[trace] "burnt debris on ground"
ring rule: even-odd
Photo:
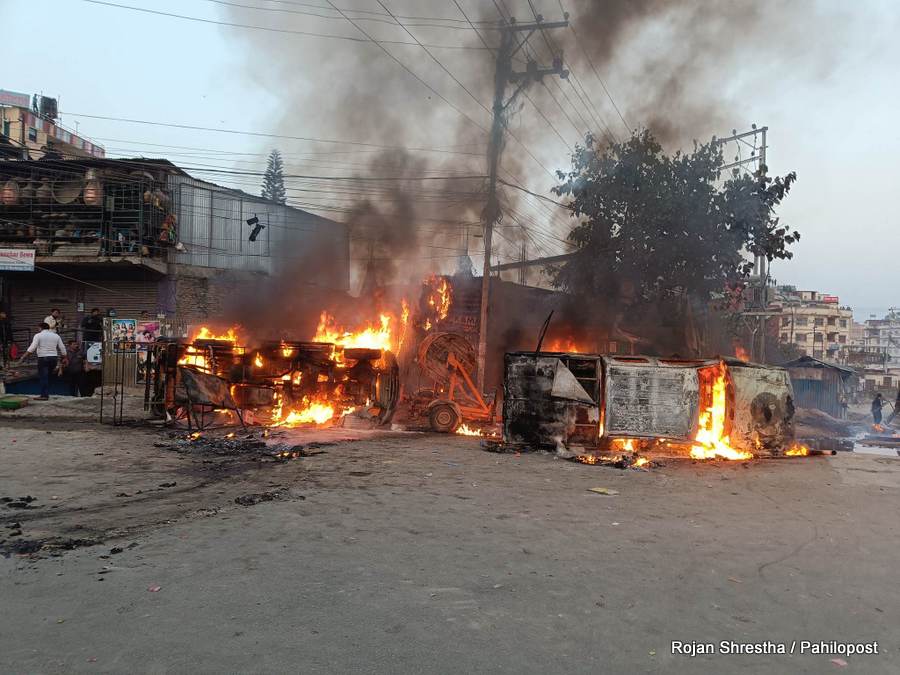
[[[172,433],[169,440],[156,442],[153,446],[189,455],[211,456],[279,461],[315,456],[326,452],[320,448],[334,444],[321,442],[304,444],[284,443],[270,443],[254,433],[238,436],[232,435],[223,437],[196,433],[187,435]]]

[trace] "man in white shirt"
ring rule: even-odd
[[[38,372],[41,389],[40,396],[34,400],[49,400],[49,375],[57,367],[57,356],[66,357],[66,348],[58,334],[52,331],[47,323],[43,321],[40,325],[41,331],[35,335],[30,345],[20,361],[24,360],[28,355],[36,353],[37,357]]]
[[[46,323],[51,331],[55,333],[59,332],[61,322],[60,318],[61,314],[59,309],[53,308],[48,316],[44,318],[44,323]]]

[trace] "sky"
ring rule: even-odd
[[[360,171],[371,154],[361,147],[172,128],[99,119],[93,116],[176,123],[214,128],[378,143],[401,132],[407,143],[439,147],[479,141],[479,131],[373,44],[253,30],[149,14],[81,0],[50,0],[40,3],[40,32],[36,34],[34,0],[0,0],[0,22],[7,26],[0,89],[58,96],[63,124],[104,145],[111,156],[168,156],[178,164],[261,170],[267,151],[277,143],[291,168],[317,166],[321,172]],[[809,0],[789,5],[802,11],[772,12],[781,23],[742,32],[741,21],[712,26],[684,54],[722,54],[685,77],[689,100],[699,109],[716,106],[715,128],[696,127],[697,136],[747,130],[752,123],[769,126],[768,164],[773,173],[798,172],[796,187],[779,211],[783,222],[803,234],[793,260],[771,266],[777,282],[839,295],[860,320],[900,305],[900,217],[895,206],[900,141],[898,72],[900,68],[900,5],[890,0],[857,0],[854,4]],[[565,53],[596,111],[618,136],[627,133],[609,102],[615,100],[632,128],[641,125],[648,110],[641,97],[652,96],[658,69],[670,54],[659,46],[657,31],[671,29],[668,18],[625,34],[614,59],[599,68],[611,95],[607,97],[572,44]],[[304,15],[312,4],[328,7],[328,0],[274,3],[269,0],[115,0],[119,4],[211,20],[360,37],[353,25]],[[551,115],[557,135],[524,102],[509,127],[550,170],[567,167],[568,145],[577,142],[579,122]],[[490,116],[416,46],[387,45],[391,52],[463,113],[484,127]],[[483,52],[450,50],[439,52],[452,73],[489,106],[490,71]],[[522,205],[542,224],[538,255],[564,252],[566,218],[550,217],[531,199]],[[503,158],[530,189],[545,195],[553,181],[511,141]],[[453,1],[382,0],[394,13],[459,17]],[[347,91],[366,82],[373,119],[407,102],[409,107],[388,133],[365,121],[366,107]],[[456,40],[446,28],[415,28],[422,42]],[[380,39],[411,40],[410,36],[374,22],[365,26]],[[200,176],[257,192],[257,177],[230,179],[208,174]],[[468,0],[459,4],[471,16],[486,16],[490,1]],[[531,93],[543,110],[553,106],[554,85]],[[537,6],[550,20],[560,14],[557,1],[541,0]],[[346,116],[349,99],[358,110],[353,124],[334,125],[337,116]],[[347,0],[343,5],[383,11],[377,0]],[[454,169],[485,169],[478,156],[463,159]],[[505,0],[513,14],[528,15],[526,0]],[[720,40],[716,52],[705,52],[703,40]],[[258,9],[296,7],[296,15]],[[682,54],[678,69],[692,66]],[[403,81],[403,90],[392,89],[394,80]],[[584,44],[592,38],[582,23]]]

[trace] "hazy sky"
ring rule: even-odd
[[[371,44],[231,28],[142,13],[76,0],[0,0],[0,22],[7,28],[0,88],[59,96],[64,124],[105,145],[111,155],[165,155],[182,164],[226,166],[247,169],[262,167],[267,150],[277,144],[293,165],[302,160],[298,153],[340,150],[345,154],[314,156],[323,173],[352,168],[346,147],[89,119],[76,113],[334,139],[328,117],[341,107],[339,83],[396,71],[396,77],[408,79],[418,103],[443,107],[439,118],[409,120],[409,140],[432,146],[454,144],[428,125],[438,119],[445,125],[459,122],[454,113]],[[769,126],[769,166],[774,173],[797,170],[799,181],[780,212],[784,222],[803,233],[794,260],[772,266],[777,281],[836,294],[862,318],[900,304],[900,218],[895,203],[900,138],[898,73],[900,69],[900,2],[872,0],[809,2],[789,3],[796,13],[773,12],[774,19],[788,24],[746,35],[740,22],[715,27],[716,40],[735,45],[734,57],[707,63],[689,93],[694,104],[726,101],[728,124],[723,128],[697,130],[698,135],[748,129],[751,123]],[[327,7],[328,0],[297,2],[182,0],[116,0],[120,4],[211,19],[359,37],[354,28],[335,20],[233,7],[293,7],[306,12],[312,3]],[[601,74],[631,127],[645,122],[637,118],[649,71],[665,61],[666,53],[653,53],[655,25],[629,36],[615,62]],[[490,118],[417,48],[399,45],[390,50],[481,125]],[[511,124],[547,167],[565,168],[569,151],[529,108],[523,107]],[[490,70],[486,52],[440,52],[452,71],[487,105]],[[460,17],[453,1],[382,0],[396,14]],[[619,135],[626,133],[598,84],[581,61],[573,67],[601,115]],[[422,41],[453,41],[452,30],[422,27],[415,30]],[[523,168],[530,187],[543,193],[551,186],[547,174]],[[381,39],[411,40],[405,33],[373,23],[363,24]],[[556,115],[554,124],[570,144],[578,138],[575,126]],[[459,2],[472,17],[493,7],[489,0]],[[560,15],[557,0],[540,0],[537,7],[550,19]],[[383,11],[376,0],[346,0],[340,5]],[[302,107],[285,102],[282,87],[303,91]],[[505,0],[515,15],[527,17],[527,0]],[[549,254],[564,249],[545,236],[542,249]],[[380,142],[360,128],[352,140]],[[547,226],[564,238],[563,218]],[[532,93],[541,106],[552,104],[543,91]],[[257,178],[237,185],[256,193]],[[484,164],[478,157],[465,160],[469,169]],[[508,146],[506,158],[522,153],[516,145]],[[402,106],[395,99],[372,106]],[[711,16],[723,5],[709,2]],[[745,0],[726,0],[733,7]]]

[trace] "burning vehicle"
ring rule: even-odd
[[[743,460],[763,456],[788,456],[809,454],[809,449],[794,442],[794,404],[790,377],[784,369],[754,364],[728,358],[707,360],[546,352],[512,352],[505,356],[503,420],[503,441],[507,444],[556,449],[561,455],[594,464],[598,456],[627,452],[711,459]]]
[[[204,326],[189,340],[163,340],[154,345],[152,390],[148,381],[147,402],[155,412],[172,420],[186,420],[189,427],[203,428],[212,423],[247,422],[248,413],[253,422],[275,427],[335,424],[351,416],[374,425],[389,423],[399,399],[399,370],[396,358],[390,349],[390,317],[383,316],[379,325],[368,327],[354,334],[336,329],[330,316],[323,312],[315,338],[311,341],[270,341],[251,348],[242,344],[236,328],[217,335]]]

